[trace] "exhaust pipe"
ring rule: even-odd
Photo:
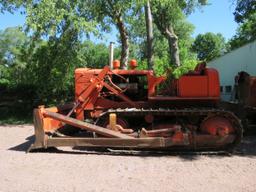
[[[114,42],[110,42],[109,49],[109,63],[110,69],[113,69],[113,65],[114,51]]]

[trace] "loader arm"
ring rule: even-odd
[[[77,118],[72,120],[74,121],[75,119],[76,123],[80,120],[81,124],[84,119],[84,108],[88,106],[86,105],[89,103],[95,103],[97,100],[103,87],[105,87],[114,94],[120,98],[125,101],[131,106],[133,107],[134,105],[133,101],[132,101],[119,90],[113,86],[110,85],[104,81],[106,76],[107,76],[111,69],[107,66],[103,68],[103,69],[98,75],[93,78],[90,79],[91,84],[83,90],[79,96],[77,96],[77,99],[74,105],[69,105],[66,107],[58,107],[44,108],[44,106],[39,106],[39,116],[37,113],[37,118],[41,119],[42,123],[42,129],[45,131],[53,132],[60,128],[65,124],[69,124],[71,123],[65,121],[65,118],[60,119],[58,118],[53,118],[53,113],[57,116],[62,115],[62,117],[66,117],[66,118],[70,117],[71,113],[75,112]],[[65,114],[63,109],[65,109],[65,111],[69,110],[69,112]],[[47,115],[47,112],[51,114],[51,116]],[[75,127],[79,127],[77,123]],[[98,133],[101,134],[103,133]]]
[[[89,102],[92,106],[96,102],[103,88],[104,87],[110,91],[112,93],[121,99],[126,102],[132,107],[136,106],[135,105],[134,102],[125,95],[122,93],[121,89],[118,89],[114,86],[112,86],[106,82],[105,81],[106,76],[110,73],[111,69],[107,66],[106,65],[103,69],[97,76],[90,79],[91,84],[82,91],[78,97],[77,95],[77,101],[79,104],[76,109],[76,115],[77,119],[82,120],[84,120],[84,110],[87,106]]]

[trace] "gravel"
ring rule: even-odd
[[[165,192],[186,191],[207,192],[244,191],[256,192],[256,137],[246,137],[238,153],[231,156],[225,155],[139,155],[121,155],[99,154],[98,152],[75,150],[71,151],[71,148],[61,148],[57,151],[53,151],[32,153],[24,153],[32,142],[34,129],[31,125],[22,125],[14,126],[6,125],[0,127],[0,192],[27,192],[34,191],[47,192],[62,191],[60,192],[70,191],[74,192],[81,191],[136,191],[160,191]]]

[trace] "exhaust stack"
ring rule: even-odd
[[[114,50],[114,42],[110,42],[109,49],[109,63],[110,69],[113,69],[113,64]]]

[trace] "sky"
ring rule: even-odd
[[[208,32],[221,33],[226,39],[230,39],[235,33],[238,25],[234,20],[233,14],[235,7],[232,3],[232,0],[209,0],[210,5],[202,7],[202,9],[198,9],[187,18],[195,26],[195,30],[192,37],[196,37],[199,33],[200,34]],[[0,13],[0,31],[8,27],[12,27],[25,24],[25,16],[20,14],[18,11],[12,14],[6,12],[3,14]],[[108,44],[111,41],[116,41],[116,30],[113,30],[114,32],[110,34],[107,34],[103,40],[99,40],[92,36],[92,40],[98,43],[100,42],[104,42]]]
[[[234,17],[233,13],[236,6],[232,4],[232,0],[209,0],[210,5],[206,6],[203,7],[202,10],[197,10],[192,14],[188,17],[188,20],[195,25],[195,30],[193,36],[195,37],[196,35],[208,32],[220,33],[227,39],[231,38],[236,32],[236,30],[238,26],[236,22],[234,21]]]

